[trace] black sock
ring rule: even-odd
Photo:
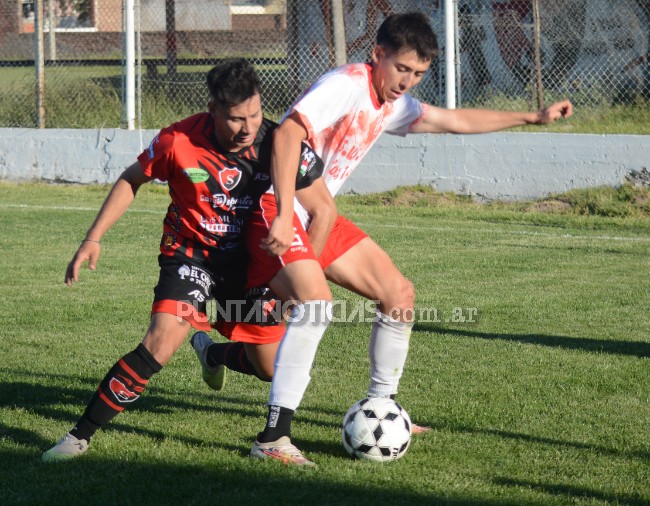
[[[111,369],[100,384],[98,389],[88,404],[84,413],[70,433],[77,438],[89,441],[96,431],[139,398],[153,374],[160,371],[162,367],[141,343],[137,348],[120,359]]]
[[[263,432],[259,433],[257,437],[257,441],[263,443],[273,442],[284,436],[291,437],[291,425],[293,416],[295,411],[287,408],[271,405],[269,408],[269,412],[266,426]]]
[[[225,365],[228,369],[248,375],[253,375],[259,377],[254,366],[250,361],[247,355],[244,343],[240,342],[230,342],[226,343],[216,343],[209,346],[206,357],[207,366],[213,367],[220,365]]]

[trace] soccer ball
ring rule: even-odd
[[[351,407],[345,415],[343,421],[342,434],[343,444],[346,450],[352,457],[379,462],[384,462],[398,459],[404,455],[410,445],[412,423],[408,414],[400,405],[390,398],[380,397],[362,399]]]

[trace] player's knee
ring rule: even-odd
[[[397,306],[402,313],[414,312],[413,311],[415,303],[415,291],[414,286],[411,281],[406,278],[402,278],[401,283],[399,294],[400,294],[399,301]]]
[[[415,289],[413,284],[409,279],[404,278],[404,283],[403,288],[404,294],[405,306],[404,307],[408,309],[413,310],[415,303]]]
[[[413,317],[415,301],[415,290],[412,282],[403,276],[399,276],[401,277],[395,282],[394,287],[385,303],[380,304],[379,310],[394,320],[403,321],[412,321]]]
[[[270,367],[262,365],[255,366],[256,374],[257,378],[265,382],[270,382],[272,381],[274,369],[272,365]]]
[[[173,355],[183,342],[189,328],[189,324],[183,321],[179,323],[176,316],[160,313],[156,313],[153,317],[148,330],[142,342],[146,350],[154,357],[156,361],[162,365],[166,365]]]

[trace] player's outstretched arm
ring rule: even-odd
[[[140,186],[151,179],[144,175],[140,163],[136,162],[124,171],[114,185],[85,237],[71,261],[67,266],[64,283],[71,287],[72,281],[77,282],[81,266],[87,261],[89,270],[95,270],[101,251],[100,241],[103,236],[130,206]]]
[[[319,178],[310,186],[296,192],[296,196],[298,200],[310,216],[310,223],[307,231],[310,242],[316,256],[320,257],[337,217],[337,209],[334,200],[323,179]]]
[[[483,109],[444,109],[432,106],[428,107],[423,120],[411,126],[409,131],[413,133],[445,133],[470,134],[494,132],[509,128],[531,124],[540,125],[549,124],[561,118],[569,118],[573,112],[573,107],[570,101],[565,100],[553,104],[537,112],[502,111]]]
[[[307,137],[307,132],[295,113],[285,119],[282,123],[274,132],[271,165],[271,175],[278,209],[278,213],[271,226],[267,237],[264,241],[267,251],[275,255],[282,255],[290,246],[294,238],[293,223],[295,188],[296,177],[300,160],[301,144]]]

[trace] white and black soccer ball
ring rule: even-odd
[[[390,398],[380,397],[362,399],[351,407],[345,415],[343,421],[342,434],[343,444],[346,450],[352,457],[379,462],[384,462],[398,459],[404,455],[410,445],[412,423],[408,414],[400,405]]]

